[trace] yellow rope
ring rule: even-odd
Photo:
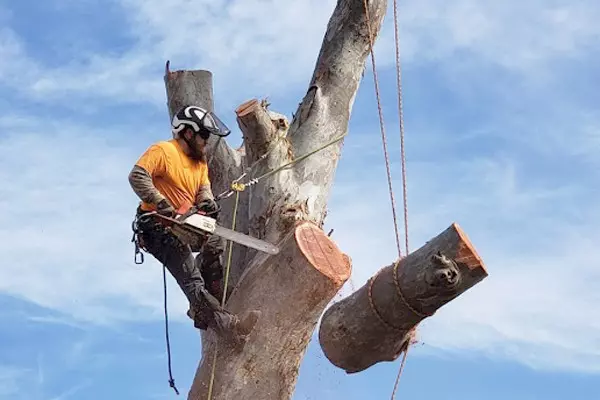
[[[228,283],[229,276],[232,257],[232,252],[233,242],[229,239],[228,258],[226,266],[224,285],[223,294],[221,304],[223,308],[225,306]],[[214,379],[216,363],[218,348],[218,338],[217,336],[215,346],[215,350],[212,363],[212,368],[208,392],[208,400],[212,399],[212,394]],[[236,192],[235,202],[234,207],[232,221],[232,230],[235,230],[237,213],[239,201],[239,195],[240,191],[239,189],[243,190],[243,187],[238,187],[233,184],[232,183],[232,187]]]

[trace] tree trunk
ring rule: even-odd
[[[225,306],[236,314],[251,309],[259,309],[262,314],[243,349],[231,348],[209,330],[202,335],[202,357],[188,399],[207,399],[215,345],[217,350],[212,399],[290,399],[296,383],[300,363],[320,315],[350,275],[350,261],[321,229],[326,213],[326,204],[342,145],[339,141],[314,155],[256,183],[240,193],[236,229],[279,245],[281,250],[277,256],[270,256],[235,245],[229,285],[235,287]],[[346,133],[350,114],[370,47],[363,0],[339,0],[328,25],[309,89],[289,127],[285,117],[268,110],[265,104],[253,101],[240,105],[236,111],[238,123],[244,135],[244,151],[231,149],[225,141],[212,138],[209,144],[209,174],[215,195],[229,189],[232,181],[245,172],[249,172],[248,179],[258,176],[307,153]],[[165,81],[170,116],[183,104],[194,104],[213,109],[212,74],[207,71],[169,71],[167,66]],[[370,0],[369,17],[373,37],[377,37],[387,5],[387,0]],[[227,227],[232,223],[233,195],[221,203],[223,211],[220,223]],[[266,151],[270,152],[257,163],[252,171],[247,171]]]
[[[202,356],[188,395],[189,400],[208,399],[209,387],[213,399],[290,399],[293,393],[300,364],[316,324],[324,309],[350,276],[351,261],[321,229],[326,215],[327,202],[342,146],[340,139],[312,156],[251,184],[239,194],[236,230],[279,245],[281,253],[272,256],[234,244],[226,308],[238,314],[255,308],[263,313],[243,347],[234,347],[208,330],[202,334]],[[232,149],[224,139],[210,138],[209,143],[209,175],[215,195],[230,190],[232,182],[243,176],[241,182],[246,183],[346,134],[352,108],[370,48],[370,42],[363,0],[338,0],[327,29],[308,90],[290,125],[285,116],[269,110],[266,104],[253,99],[238,106],[235,111],[238,125],[244,136],[244,148]],[[405,346],[403,336],[422,319],[484,277],[485,271],[475,252],[457,226],[453,227],[401,261],[397,283],[406,301],[397,303],[392,266],[384,268],[374,281],[371,299],[379,314],[372,315],[366,286],[334,306],[325,314],[320,334],[321,346],[334,364],[355,373],[379,361],[394,359]],[[194,104],[213,110],[212,75],[209,71],[170,71],[167,63],[165,82],[170,116],[183,105]],[[369,0],[368,5],[372,38],[377,37],[387,6],[387,0]],[[221,200],[222,209],[219,224],[231,227],[234,195]]]
[[[453,224],[446,230],[417,250],[404,258],[382,269],[369,280],[365,285],[348,297],[330,307],[323,316],[319,332],[320,344],[327,358],[335,365],[350,373],[360,372],[381,361],[394,361],[406,348],[410,339],[409,332],[423,319],[434,314],[438,309],[485,278],[487,273],[482,261],[464,233],[457,224]]]

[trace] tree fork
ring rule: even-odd
[[[356,292],[332,306],[325,312],[320,325],[319,336],[320,345],[326,356],[333,364],[349,373],[360,372],[379,362],[395,360],[409,346],[410,331],[424,319],[434,314],[437,310],[484,279],[488,274],[482,261],[462,229],[455,223],[416,251],[397,262],[383,268]]]

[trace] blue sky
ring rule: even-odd
[[[0,204],[5,212],[0,217],[3,263],[0,274],[0,399],[176,399],[167,382],[162,303],[162,271],[150,256],[142,267],[133,264],[130,225],[136,200],[127,183],[127,174],[140,153],[152,142],[169,137],[163,78],[164,62],[170,58],[173,69],[212,69],[217,111],[234,130],[230,141],[237,146],[240,141],[233,110],[246,99],[269,97],[273,109],[290,117],[306,89],[334,0],[263,1],[98,0],[0,1]],[[490,277],[425,321],[419,329],[420,344],[411,349],[397,398],[445,399],[589,399],[597,389],[600,369],[600,268],[599,255],[600,120],[597,85],[600,4],[591,0],[474,1],[411,0],[399,3],[408,176],[409,240],[413,251],[455,221],[464,228],[487,265]],[[353,260],[353,276],[339,296],[346,295],[396,256],[393,230],[370,63],[353,108],[350,130],[332,190],[326,228],[335,228],[333,238]],[[304,360],[294,400],[389,398],[400,362],[380,364],[360,374],[347,376],[327,362],[314,340]],[[392,5],[375,49],[398,208],[401,200],[399,142],[396,106]],[[198,335],[185,316],[186,302],[170,280],[169,305],[175,381],[186,394],[200,354]]]

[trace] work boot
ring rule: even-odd
[[[237,345],[244,343],[248,336],[253,330],[257,321],[261,314],[261,312],[257,310],[250,311],[246,311],[241,318],[234,314],[227,312],[215,312],[215,318],[216,324],[215,329],[219,335],[222,335],[232,340]]]
[[[235,333],[240,336],[244,337],[249,335],[253,330],[255,326],[257,321],[261,314],[261,312],[257,310],[251,310],[251,311],[244,313],[241,319],[238,319],[238,322],[235,327]]]
[[[246,311],[241,318],[237,315],[223,310],[224,311],[214,311],[214,325],[211,324],[213,328],[219,335],[223,335],[231,338],[238,344],[246,339],[248,335],[252,332],[257,321],[261,314],[259,310]],[[208,327],[208,321],[209,317],[206,311],[197,307],[190,306],[187,312],[188,317],[194,321],[194,327],[201,330],[206,330]]]
[[[194,327],[201,330],[206,330],[208,327],[208,325],[202,317],[198,310],[191,306],[190,306],[187,312],[187,316],[194,321]]]

